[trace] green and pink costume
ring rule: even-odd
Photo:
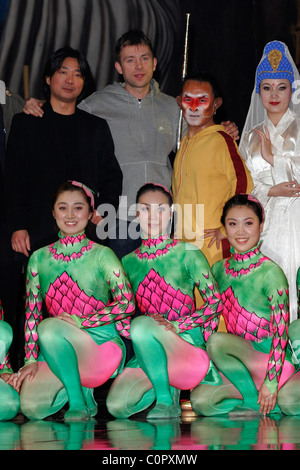
[[[125,346],[116,329],[115,322],[134,314],[135,307],[133,295],[122,266],[118,259],[110,249],[92,242],[83,233],[76,236],[60,237],[57,242],[36,251],[30,257],[27,270],[25,340],[25,365],[38,361],[38,371],[33,381],[24,380],[21,390],[21,410],[29,419],[41,419],[56,412],[68,401],[70,409],[80,409],[85,404],[90,416],[96,415],[97,407],[93,397],[92,389],[104,383],[111,377],[123,369],[125,354]],[[68,313],[77,325],[72,324],[59,318],[64,313]],[[43,306],[47,315],[53,318],[43,319]]]
[[[0,421],[4,421],[13,419],[19,411],[20,403],[19,394],[15,391],[13,387],[1,379],[1,374],[10,374],[13,372],[10,364],[8,352],[13,339],[13,334],[11,326],[6,322],[4,320],[4,314],[1,301],[0,300]]]
[[[207,350],[210,357],[218,369],[223,379],[223,384],[215,386],[201,384],[191,392],[191,401],[193,408],[197,413],[205,415],[216,415],[244,409],[258,410],[258,391],[264,382],[271,394],[278,391],[277,404],[274,409],[275,412],[282,411],[287,414],[294,414],[300,412],[299,395],[299,378],[293,363],[292,352],[288,343],[288,323],[289,319],[288,284],[285,275],[280,267],[261,253],[259,245],[244,253],[235,253],[231,248],[232,256],[214,264],[212,270],[219,287],[223,303],[223,313],[228,333],[218,333],[208,340]]]
[[[122,262],[136,298],[136,304],[142,314],[131,321],[127,318],[118,323],[118,329],[123,335],[131,337],[135,356],[129,361],[124,370],[114,381],[108,395],[107,402],[108,409],[113,416],[123,418],[146,409],[156,400],[156,406],[148,413],[147,418],[173,417],[181,414],[178,399],[179,390],[189,389],[200,383],[205,377],[208,382],[215,379],[216,371],[212,365],[205,350],[205,344],[210,335],[217,329],[221,307],[220,294],[206,258],[197,248],[190,244],[170,239],[166,234],[154,239],[143,240],[141,247],[123,258]],[[161,325],[150,316],[160,314],[175,327],[176,332],[167,330],[165,325]],[[194,288],[198,289],[204,300],[204,304],[199,310],[195,310],[194,295]]]
[[[297,273],[296,279],[297,299],[297,316],[298,318],[292,322],[289,328],[289,335],[291,344],[295,358],[295,362],[299,367],[300,361],[300,268],[299,266]]]

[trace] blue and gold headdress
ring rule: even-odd
[[[262,60],[257,68],[256,75],[256,91],[258,94],[260,84],[262,80],[267,79],[288,79],[291,83],[293,87],[294,79],[294,74],[292,65],[286,55],[285,46],[282,42],[278,41],[273,41],[268,43],[265,47],[264,52],[264,59]]]

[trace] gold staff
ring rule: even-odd
[[[187,67],[188,45],[188,37],[189,23],[190,13],[186,13],[186,26],[185,39],[184,52],[184,56],[182,74],[182,81],[183,81],[186,75]],[[179,149],[181,140],[182,130],[182,112],[180,109],[179,123],[177,137],[177,150]]]

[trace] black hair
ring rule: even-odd
[[[143,31],[136,29],[131,29],[123,34],[118,40],[115,47],[115,61],[120,63],[120,55],[123,48],[127,46],[133,46],[144,45],[148,46],[150,50],[153,57],[154,57],[154,52],[151,40],[147,37]]]
[[[147,192],[149,191],[153,192],[157,192],[157,191],[165,195],[168,199],[168,203],[170,207],[171,207],[173,203],[173,199],[170,192],[165,188],[162,185],[153,183],[145,183],[138,191],[136,197],[136,203],[138,203],[141,196]]]
[[[205,72],[194,72],[186,76],[183,82],[182,89],[186,82],[190,80],[199,82],[200,83],[209,83],[211,86],[213,92],[214,98],[215,99],[223,96],[222,95],[219,85],[217,81],[213,75],[209,73],[204,71]]]
[[[65,182],[58,186],[58,187],[54,193],[51,200],[51,210],[53,210],[56,202],[60,194],[69,191],[73,192],[77,191],[81,192],[87,202],[89,206],[89,211],[93,213],[93,209],[91,205],[91,201],[84,190],[84,189],[79,186],[76,186],[72,184],[72,182],[67,181],[69,182]]]
[[[226,202],[223,208],[223,212],[221,218],[221,222],[224,227],[225,225],[225,220],[228,212],[232,207],[239,206],[245,206],[251,208],[258,218],[261,224],[264,220],[264,211],[262,206],[259,201],[252,197],[247,194],[239,194],[234,196]]]
[[[67,46],[57,50],[51,54],[45,65],[42,78],[42,89],[43,93],[47,99],[50,99],[51,94],[50,90],[50,86],[46,82],[47,77],[52,77],[56,71],[60,69],[63,63],[66,58],[73,58],[78,60],[79,68],[81,73],[84,80],[83,88],[81,93],[76,100],[79,101],[90,94],[94,89],[94,82],[90,68],[86,58],[79,50],[74,49],[69,46]]]

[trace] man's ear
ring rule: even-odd
[[[215,99],[214,102],[214,111],[218,111],[216,110],[221,107],[223,102],[223,99],[220,97],[219,97]]]
[[[49,75],[48,77],[47,75],[46,80],[47,85],[51,86],[50,85],[51,78]]]
[[[176,101],[178,106],[181,108],[181,95],[180,95],[176,97]]]
[[[157,65],[157,60],[154,56],[153,61],[153,73],[156,69]]]
[[[114,64],[117,71],[121,76],[122,74],[122,68],[120,63],[116,61],[115,64]]]

